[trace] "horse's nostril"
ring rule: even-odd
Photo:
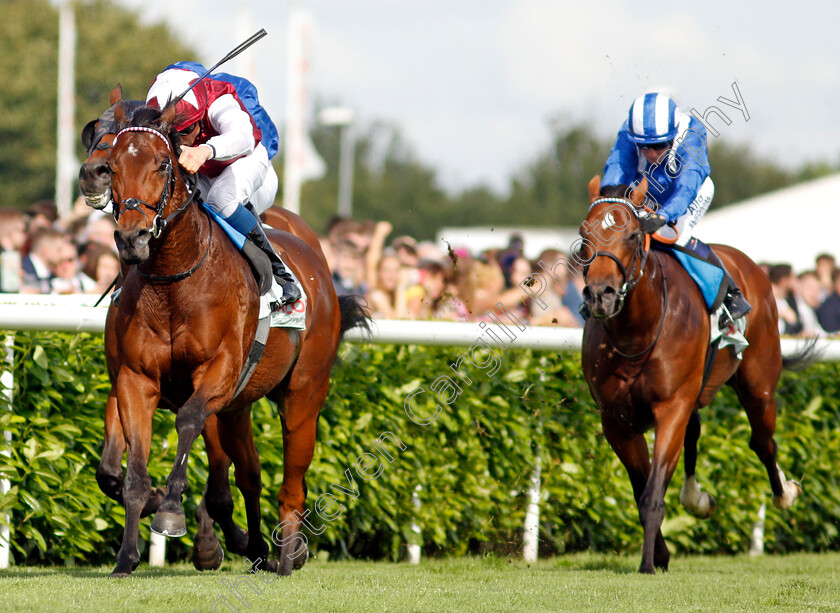
[[[582,294],[583,299],[588,302],[592,300],[592,294],[590,288],[589,290],[589,286],[585,286],[583,289]]]
[[[611,286],[608,286],[604,288],[603,292],[602,292],[605,297],[608,296],[613,296],[617,294],[617,292],[615,288]]]
[[[106,164],[101,164],[95,168],[95,173],[98,178],[104,179],[110,176],[110,172]]]

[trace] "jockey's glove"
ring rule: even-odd
[[[667,223],[667,218],[660,214],[653,212],[639,218],[642,232],[646,234],[654,233]]]

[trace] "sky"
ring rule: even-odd
[[[709,120],[727,142],[749,144],[755,151],[791,168],[818,159],[840,162],[840,47],[836,33],[840,7],[830,1],[791,3],[711,0],[691,3],[611,0],[585,3],[562,0],[298,0],[314,19],[316,36],[312,52],[311,90],[313,97],[353,108],[362,127],[381,120],[397,124],[421,161],[436,169],[444,187],[454,191],[484,183],[504,193],[511,179],[548,146],[553,122],[590,122],[600,135],[612,137],[625,119],[632,100],[650,89],[669,91],[685,112],[717,106],[725,116]],[[147,21],[166,21],[180,32],[210,66],[261,26],[270,34],[250,51],[261,100],[280,128],[283,124],[287,29],[290,0],[117,0],[120,4],[142,13]],[[717,101],[720,96],[736,103],[740,93],[742,111]]]

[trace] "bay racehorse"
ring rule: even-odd
[[[204,431],[208,452],[215,441],[234,465],[236,483],[245,498],[248,533],[234,533],[234,542],[245,541],[244,554],[267,570],[288,574],[305,560],[304,539],[298,537],[306,490],[304,476],[313,456],[317,416],[327,392],[331,368],[342,333],[355,325],[365,325],[368,317],[354,299],[336,299],[330,274],[320,255],[300,239],[286,232],[269,231],[269,238],[301,282],[308,300],[305,331],[272,328],[262,358],[246,387],[234,398],[235,387],[253,340],[257,322],[258,287],[249,266],[194,199],[176,161],[180,135],[172,128],[176,110],[137,109],[127,126],[125,105],[117,103],[113,114],[120,129],[107,163],[117,225],[116,238],[123,262],[131,266],[124,280],[119,308],[112,307],[106,322],[106,354],[112,387],[108,402],[118,415],[128,455],[122,498],[126,511],[125,529],[113,576],[128,576],[139,563],[137,544],[139,517],[150,501],[151,485],[146,466],[150,449],[152,416],[158,404],[175,410],[178,439],[176,458],[152,525],[156,531],[180,536],[186,530],[180,498],[186,487],[187,457],[197,436]],[[251,427],[250,404],[264,395],[278,403],[283,424],[284,480],[277,496],[282,529],[279,562],[267,559],[268,547],[260,532],[260,467]],[[211,475],[205,495],[206,512],[224,528],[232,525],[231,510],[218,490],[227,478],[227,466],[214,468],[211,456]],[[208,435],[209,416],[215,416],[216,430]]]
[[[122,100],[122,88],[118,85],[110,94],[110,107],[99,117],[89,122],[82,131],[81,140],[89,155],[80,167],[79,186],[89,206],[98,209],[105,208],[111,201],[111,177],[108,160],[117,130],[114,113],[117,102],[122,101],[125,113],[129,115],[144,104],[138,100]],[[227,478],[230,461],[222,449],[219,441],[215,415],[209,415],[202,432],[210,466],[209,477],[213,482],[209,504],[217,511],[215,515],[226,518],[221,525],[229,551],[244,555],[247,542],[246,534],[232,522],[233,503]],[[106,403],[103,451],[96,476],[100,488],[106,495],[122,504],[124,483],[122,461],[126,447],[115,396]],[[217,569],[223,560],[223,551],[213,528],[214,522],[206,510],[207,501],[203,499],[196,512],[198,527],[192,561],[199,570]],[[274,228],[288,232],[302,239],[326,262],[317,236],[300,216],[274,205],[262,214],[262,219]],[[155,512],[163,500],[164,492],[161,488],[154,488],[141,513],[141,518]],[[105,349],[111,352],[111,363],[116,363],[115,344],[110,342]],[[113,326],[116,307],[112,305],[108,314],[108,326]],[[122,277],[130,270],[124,263]],[[122,278],[117,285],[121,286]]]
[[[667,569],[670,555],[660,529],[665,513],[664,496],[685,445],[685,482],[680,495],[681,504],[695,517],[709,517],[715,509],[715,499],[700,489],[695,476],[700,420],[698,409],[709,404],[724,383],[733,386],[751,425],[750,447],[766,467],[776,507],[787,509],[801,493],[801,485],[786,478],[776,462],[777,448],[774,438],[776,414],[775,391],[783,365],[779,339],[777,309],[768,278],[745,254],[729,246],[717,245],[713,247],[753,307],[747,318],[745,336],[750,343],[739,360],[730,346],[719,351],[704,384],[704,364],[710,344],[710,318],[700,290],[674,257],[650,248],[650,237],[641,232],[639,218],[647,187],[646,179],[625,199],[625,185],[601,195],[598,175],[589,184],[590,210],[580,229],[585,279],[584,300],[592,315],[585,326],[582,350],[583,373],[593,397],[600,408],[604,435],[629,474],[644,534],[640,573],[654,573],[654,568]],[[652,427],[655,433],[652,462],[644,435]],[[804,352],[795,361],[807,360]]]

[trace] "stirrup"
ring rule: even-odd
[[[722,307],[722,313],[719,322],[719,328],[724,329],[739,319],[743,318],[751,311],[752,307],[738,289],[726,295],[724,299]]]

